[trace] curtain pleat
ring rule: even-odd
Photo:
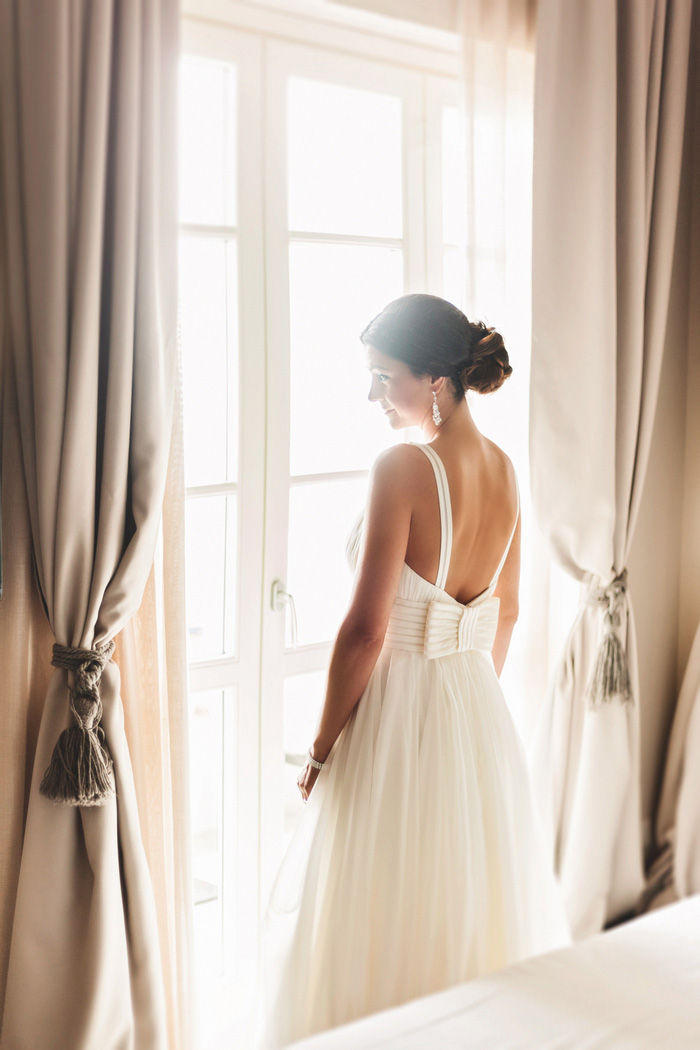
[[[51,652],[53,637],[44,612],[34,578],[30,527],[24,478],[21,468],[20,438],[14,394],[12,363],[4,351],[0,377],[2,392],[1,460],[3,536],[3,597],[0,601],[0,648],[2,671],[0,678],[0,768],[2,772],[3,803],[0,807],[0,1002],[4,1001],[9,951],[31,774],[42,711],[52,671],[47,655]]]
[[[193,931],[193,907],[189,812],[187,718],[187,669],[185,637],[184,486],[182,377],[178,373],[173,430],[163,510],[162,531],[140,608],[121,632],[116,657],[122,676],[121,692],[125,715],[125,731],[133,766],[142,837],[154,888],[162,968],[165,983],[169,1050],[191,1050],[194,1029],[192,955]]]
[[[647,890],[648,903],[658,906],[700,891],[700,629],[699,625],[691,650],[681,686],[667,751],[661,794],[656,819],[656,840],[660,850],[649,872]]]
[[[648,873],[646,895],[648,904],[656,907],[674,899],[700,892],[700,625],[698,625],[684,671],[668,744],[659,802],[656,814],[655,836],[658,853]],[[689,153],[688,208],[688,300],[689,350],[693,353],[693,339],[700,313],[700,128],[700,9],[695,4],[692,25],[689,99],[694,99],[694,109],[688,114]],[[690,426],[696,426],[697,410],[688,400],[688,412],[695,412]],[[692,430],[688,430],[688,451],[693,447]],[[687,573],[692,587],[693,573]],[[695,466],[691,458],[691,469]]]
[[[0,963],[6,986],[1,1045],[8,1050],[81,1050],[188,1046],[187,942],[189,938],[185,726],[181,553],[169,546],[181,530],[181,415],[175,411],[177,287],[176,116],[179,8],[175,0],[72,0],[5,0],[0,7],[0,123],[3,280],[3,494],[5,590],[0,609],[2,715],[9,723],[3,776],[13,788],[2,826],[3,940]],[[99,680],[103,730],[114,767],[115,796],[89,808],[55,804],[38,791],[60,733],[75,723],[68,707],[69,672],[51,666],[52,642],[91,650],[116,636],[117,650]],[[159,575],[152,572],[165,495]]]

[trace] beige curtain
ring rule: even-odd
[[[189,876],[176,811],[186,826],[182,618],[165,623],[164,603],[181,608],[181,415],[172,411],[176,376],[176,271],[175,124],[179,14],[175,0],[124,0],[118,3],[5,0],[0,7],[1,218],[3,235],[3,496],[5,588],[0,608],[3,778],[10,785],[2,822],[2,946],[0,974],[6,981],[2,1049],[65,1050],[188,1046],[186,955]],[[91,650],[120,634],[114,659],[107,662],[99,684],[106,747],[113,761],[116,795],[90,808],[55,804],[38,791],[61,731],[77,725],[68,708],[68,672],[50,667],[52,642]],[[168,473],[158,576],[151,571]]]
[[[571,4],[563,0],[539,0],[535,100],[533,239],[533,349],[531,391],[531,460],[533,497],[540,522],[559,561],[586,591],[536,728],[531,753],[533,775],[552,828],[552,844],[575,936],[585,936],[635,905],[643,886],[640,800],[639,695],[633,612],[625,569],[644,484],[661,371],[677,217],[689,59],[691,0],[620,0],[616,3]]]
[[[676,898],[700,892],[700,625],[698,625],[683,676],[668,744],[661,792],[656,818],[656,845],[659,852],[648,874],[645,904],[656,907]],[[688,221],[687,237],[688,267],[687,276],[689,351],[696,354],[700,319],[700,96],[700,6],[694,5],[692,30],[689,99],[694,100],[694,110],[688,114],[687,137],[692,146],[688,153]],[[697,469],[697,459],[693,460],[692,449],[696,446],[699,416],[695,405],[688,401],[688,411],[694,413],[688,420],[687,441],[690,470]],[[692,385],[692,367],[698,366],[689,359],[688,386]],[[692,589],[693,575],[691,570],[689,583]],[[697,545],[697,532],[692,537]]]
[[[5,337],[0,344],[4,348],[2,378],[2,459],[0,466],[2,483],[3,563],[3,596],[0,602],[0,761],[3,799],[0,809],[0,1003],[4,1000],[8,959],[32,766],[44,702],[51,677],[50,654],[54,639],[43,609],[33,574],[31,538],[17,417]]]
[[[120,667],[126,736],[133,768],[141,832],[154,891],[168,1023],[167,1046],[173,1050],[189,1050],[192,1045],[192,981],[191,977],[192,907],[187,788],[186,677],[184,606],[182,411],[180,398],[176,399],[170,459],[163,511],[163,534],[138,612],[120,633],[114,659]],[[32,568],[32,548],[17,416],[10,362],[6,361],[3,383],[1,460],[4,568],[4,595],[0,605],[0,646],[3,674],[0,684],[0,768],[3,772],[3,805],[0,818],[0,1004],[4,996],[27,805],[39,725],[52,670],[48,659],[54,639],[41,603]]]
[[[646,894],[649,902],[656,906],[696,893],[700,893],[700,629],[699,625],[691,650],[680,691],[667,753],[662,789],[656,823],[656,838],[660,851],[650,871]]]

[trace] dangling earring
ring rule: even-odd
[[[433,399],[432,414],[433,420],[436,426],[438,426],[441,424],[442,420],[437,401],[437,395],[435,391],[432,391]]]

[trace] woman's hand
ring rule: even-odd
[[[306,802],[311,792],[318,777],[320,770],[316,769],[307,761],[297,779],[297,783],[304,802]]]

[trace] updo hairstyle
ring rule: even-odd
[[[426,294],[409,294],[392,301],[369,323],[360,335],[362,343],[406,364],[416,376],[445,376],[450,379],[455,400],[459,401],[469,388],[481,393],[489,393],[499,388],[512,371],[501,335],[483,322],[471,322],[456,306],[437,296]]]

